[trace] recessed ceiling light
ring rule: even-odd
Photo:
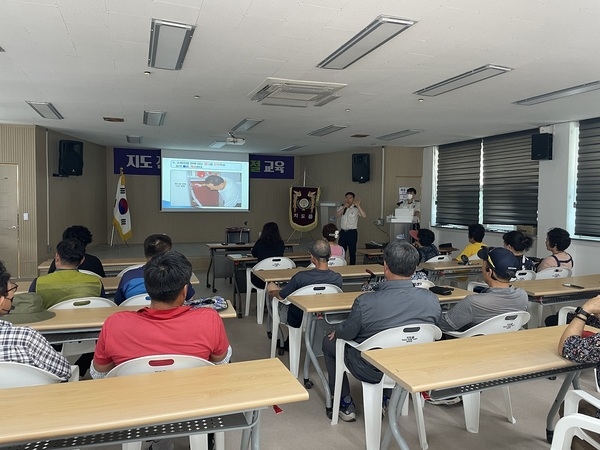
[[[124,118],[110,117],[103,117],[103,120],[109,122],[120,123],[124,122]]]
[[[194,99],[199,99],[200,97],[200,95],[194,95]]]
[[[347,126],[343,126],[331,125],[330,126],[324,127],[322,128],[309,133],[309,135],[314,136],[319,136],[319,137],[327,135],[337,131],[347,128]]]
[[[231,131],[237,131],[241,132],[250,130],[252,128],[262,122],[265,119],[260,119],[246,118],[240,122],[231,129]]]
[[[150,76],[151,74],[151,72],[149,71],[144,71],[144,75],[146,76]]]
[[[370,136],[367,134],[355,134],[350,136],[353,138],[364,138]]]
[[[419,133],[420,133],[424,130],[416,129],[407,129],[401,131],[381,136],[377,137],[376,139],[380,140],[389,141]]]
[[[285,152],[287,152],[299,149],[304,147],[305,146],[291,145],[293,146],[286,147],[281,149],[280,151]]]
[[[600,89],[600,80],[592,82],[552,92],[533,97],[524,99],[514,102],[514,104],[529,106],[566,97]]]
[[[38,113],[41,117],[49,119],[58,119],[60,120],[64,118],[57,110],[52,103],[48,102],[44,102],[26,101],[26,103]]]
[[[181,69],[196,26],[162,20],[152,19],[148,61],[148,66],[164,69],[177,70]]]
[[[215,141],[208,146],[208,147],[214,149],[222,148],[223,146],[227,145],[227,142],[225,141]]]
[[[424,102],[424,99],[423,98],[419,98],[418,101],[419,102]]]
[[[496,65],[492,64],[488,64],[435,84],[414,92],[414,94],[432,97],[481,81],[502,74],[506,73],[512,70],[511,68]]]
[[[127,142],[130,143],[141,143],[143,138],[142,136],[130,135],[126,135]]]

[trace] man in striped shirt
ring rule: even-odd
[[[68,380],[71,374],[70,365],[66,358],[54,350],[45,338],[38,332],[28,327],[15,326],[9,321],[0,319],[0,361],[15,362],[34,366],[56,375],[64,381]],[[24,313],[16,315],[12,319],[9,315],[11,311],[18,312],[13,304],[13,298],[18,286],[10,281],[10,275],[6,270],[4,263],[0,261],[0,317],[18,322],[35,321],[35,314],[54,314],[43,310],[41,303],[41,298],[37,297],[39,301],[39,313],[28,314]]]

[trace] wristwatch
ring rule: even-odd
[[[574,313],[576,316],[579,315],[586,317],[586,320],[590,318],[590,317],[594,315],[586,311],[580,306],[575,309]]]

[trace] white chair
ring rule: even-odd
[[[117,305],[113,302],[107,299],[100,297],[83,297],[74,299],[63,301],[50,307],[49,310],[59,310],[83,308],[117,307]],[[86,340],[86,341],[64,342],[61,353],[65,356],[81,355],[87,353],[93,353],[95,349],[96,340]]]
[[[498,315],[470,328],[463,332],[446,332],[444,333],[459,338],[464,338],[483,335],[496,334],[517,331],[530,320],[530,314],[525,311],[515,311]],[[479,427],[480,391],[462,395],[466,427],[467,431],[474,433],[478,433]],[[508,385],[502,387],[507,420],[512,423],[516,422],[512,412],[512,407]]]
[[[578,414],[579,402],[583,400],[595,407],[600,409],[600,400],[581,390],[571,390],[566,393],[564,405],[564,416],[557,422],[552,441],[552,445],[550,450],[570,450],[573,438],[575,435],[595,448],[600,450],[600,443],[585,431],[590,431],[600,435],[600,420],[594,417],[579,413]]]
[[[266,289],[260,289],[251,283],[251,273],[261,270],[268,270],[291,269],[295,268],[296,264],[290,259],[286,257],[270,257],[259,262],[251,268],[246,268],[246,293],[245,316],[249,316],[252,290],[256,290],[257,316],[257,323],[262,325],[263,321],[266,295]]]
[[[344,258],[336,256],[333,256],[329,258],[328,262],[328,266],[343,266],[347,265],[347,261]]]
[[[187,369],[213,365],[213,363],[198,357],[183,355],[166,354],[162,355],[155,355],[136,358],[125,362],[115,367],[107,373],[106,378],[152,373],[183,369]],[[207,434],[189,434],[190,450],[201,450],[208,449],[208,439]],[[224,432],[215,433],[215,450],[224,450]],[[141,441],[122,443],[122,450],[140,450],[142,443]]]
[[[425,261],[427,263],[433,263],[446,262],[450,262],[451,260],[450,256],[448,255],[437,255],[439,256],[435,256]]]
[[[288,328],[289,351],[290,371],[294,377],[298,378],[302,332],[305,325],[306,318],[304,314],[301,326],[298,328],[291,327],[285,324]],[[272,331],[271,350],[270,357],[274,359],[276,351],[278,332],[280,324],[279,309],[279,303],[290,305],[288,300],[280,300],[276,297],[272,297]],[[315,284],[299,288],[288,296],[316,295],[321,294],[342,293],[341,289],[334,285],[328,284]]]
[[[139,268],[144,266],[146,264],[138,264],[136,265],[132,265],[120,271],[117,275],[117,277],[122,277],[124,274],[130,270]]]
[[[516,272],[515,276],[516,280],[532,280],[536,279],[536,272],[532,270],[520,270]]]
[[[0,364],[0,389],[33,386],[59,383],[63,381],[56,375],[39,368],[26,364],[14,362],[2,361]],[[73,382],[79,381],[79,366],[71,366],[71,375],[68,381]]]
[[[435,283],[431,281],[427,280],[412,280],[413,286],[416,287],[425,289],[429,289],[431,287],[435,287]]]
[[[382,331],[359,344],[353,341],[348,341],[341,339],[336,340],[336,374],[333,404],[332,426],[337,424],[341,397],[341,389],[344,372],[348,370],[344,362],[344,351],[345,345],[349,345],[360,351],[364,351],[376,348],[386,348],[430,342],[441,338],[441,330],[433,324],[411,324]],[[385,374],[379,384],[373,384],[362,382],[366,443],[366,450],[376,450],[380,449],[381,432],[382,400],[384,388],[394,388],[395,382]],[[413,393],[412,396],[421,447],[424,450],[428,448],[426,437],[423,413],[423,402],[421,393]]]
[[[475,288],[478,287],[487,288],[490,286],[486,283],[484,282],[472,281],[474,282],[469,282],[467,288],[468,291],[475,292]]]
[[[88,270],[82,269],[78,269],[78,272],[86,274],[95,276],[99,278],[103,278],[100,275],[94,272]]]
[[[469,257],[470,262],[471,261],[480,260],[479,256],[476,254],[474,254]]]
[[[545,279],[560,278],[570,277],[572,274],[572,270],[564,267],[554,267],[552,268],[548,268],[536,273],[535,278],[537,280]]]
[[[139,294],[131,297],[122,302],[119,306],[150,306],[150,300],[147,293],[142,293],[144,294]]]

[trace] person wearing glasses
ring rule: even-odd
[[[26,323],[53,317],[55,314],[44,310],[41,304],[41,299],[35,294],[23,294],[30,297],[22,302],[23,312],[17,303],[12,304],[18,285],[10,281],[10,275],[7,271],[4,263],[0,260],[0,361],[13,362],[30,365],[54,374],[64,381],[68,380],[71,374],[70,365],[66,358],[54,350],[48,342],[39,332],[28,327],[13,326],[13,323]]]

